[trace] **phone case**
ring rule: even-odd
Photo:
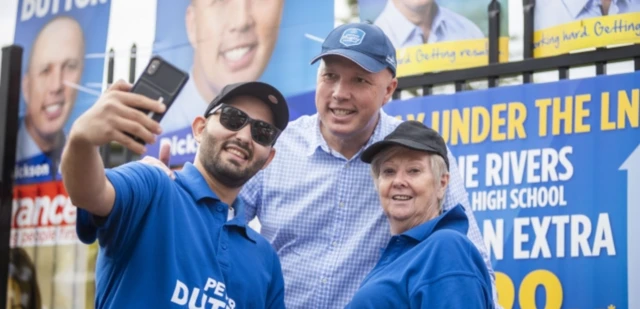
[[[179,69],[159,56],[153,56],[142,74],[132,88],[131,92],[141,94],[149,98],[163,102],[166,106],[165,112],[158,114],[144,110],[142,111],[157,122],[160,122],[169,109],[184,86],[189,78],[189,74]],[[137,142],[144,144],[141,139],[134,137]]]

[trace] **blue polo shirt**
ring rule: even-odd
[[[460,204],[439,216],[399,235],[393,236],[374,269],[367,275],[347,308],[427,308],[431,309],[474,308],[494,308],[494,303],[492,298],[491,281],[483,259],[474,245],[466,236],[468,228],[468,220]]]
[[[78,209],[77,231],[80,239],[87,244],[99,240],[99,250],[96,268],[96,308],[230,308],[284,308],[284,284],[280,263],[274,249],[264,238],[247,226],[243,215],[227,220],[229,207],[214,194],[199,171],[189,162],[177,174],[174,182],[158,168],[136,162],[132,162],[111,170],[106,170],[106,176],[115,188],[116,195],[112,213],[104,220],[96,220],[86,211]],[[244,206],[238,198],[232,206],[236,214],[244,214]]]

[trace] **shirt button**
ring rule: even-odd
[[[321,282],[324,284],[328,283],[327,282],[327,279],[326,278],[322,278]]]
[[[339,205],[340,208],[344,208],[344,203],[342,202],[340,202]]]
[[[227,245],[226,244],[222,244],[222,249],[225,250],[227,249]]]
[[[224,208],[223,207],[222,205],[218,205],[217,208],[218,211],[221,212],[222,212]]]
[[[331,244],[331,246],[335,247],[337,244],[336,240],[335,242],[334,240]]]

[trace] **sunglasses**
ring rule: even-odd
[[[277,127],[264,121],[252,119],[244,112],[234,107],[224,104],[220,104],[211,110],[210,115],[214,114],[220,111],[220,123],[227,129],[233,131],[239,131],[248,124],[251,124],[251,135],[253,140],[257,143],[264,146],[272,146],[281,132]]]

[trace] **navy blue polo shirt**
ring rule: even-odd
[[[367,275],[347,308],[428,308],[432,309],[471,308],[494,308],[494,303],[492,299],[491,280],[482,257],[472,242],[467,238],[468,220],[460,204],[439,216],[399,235],[393,236],[374,269]]]
[[[87,244],[99,240],[99,250],[96,268],[96,308],[284,308],[284,285],[280,263],[274,249],[264,238],[246,225],[244,215],[239,215],[227,222],[228,205],[218,199],[194,165],[187,163],[173,181],[158,168],[135,162],[106,171],[106,176],[115,188],[116,195],[112,213],[99,225],[88,212],[78,209],[77,231],[80,239]],[[244,205],[237,199],[232,206],[237,214],[244,214]]]

